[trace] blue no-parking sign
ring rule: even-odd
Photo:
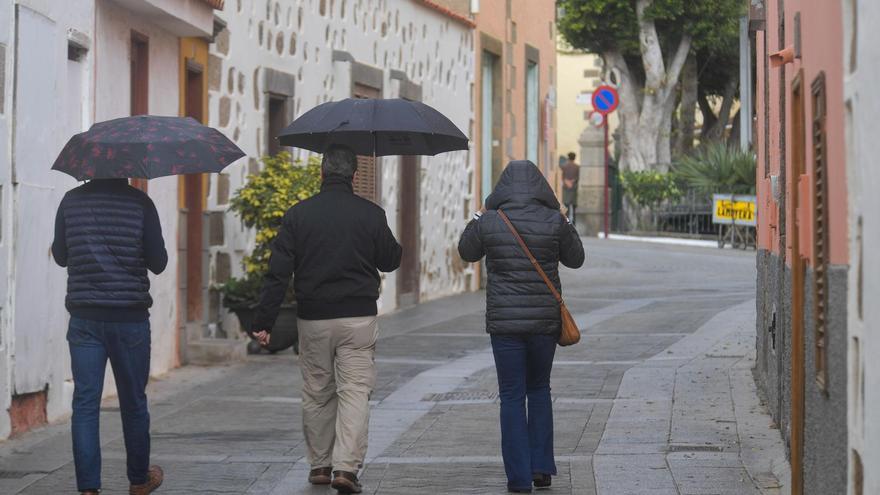
[[[595,111],[603,115],[606,115],[614,111],[619,106],[619,96],[617,91],[613,86],[603,85],[595,89],[592,96],[592,103]]]

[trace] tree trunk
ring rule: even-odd
[[[691,46],[691,38],[689,34],[684,34],[679,42],[667,68],[663,55],[660,42],[654,21],[645,13],[654,0],[636,0],[636,10],[639,22],[639,37],[642,62],[645,70],[645,85],[642,95],[641,109],[633,138],[632,153],[623,165],[632,170],[643,170],[657,167],[662,158],[670,154],[668,137],[661,143],[660,138],[665,125],[669,122],[669,114],[672,110],[668,100],[672,97]],[[624,128],[625,133],[630,129]]]
[[[734,102],[738,83],[736,79],[731,79],[725,86],[722,102],[718,115],[707,130],[704,139],[707,142],[711,141],[715,142],[724,141],[726,128],[730,120],[731,109]],[[709,105],[707,98],[704,105]],[[713,112],[710,107],[708,112]],[[713,117],[716,115],[712,113]]]
[[[607,68],[616,70],[619,77],[619,89],[621,101],[618,109],[620,120],[619,142],[615,141],[620,146],[620,161],[622,169],[637,170],[643,170],[644,166],[637,163],[638,155],[635,149],[635,144],[638,139],[638,123],[641,110],[638,96],[642,93],[642,89],[637,80],[633,77],[624,57],[618,52],[610,51],[603,54]]]
[[[740,141],[741,131],[740,127],[741,111],[737,110],[733,120],[731,132],[728,138],[728,146],[735,147],[738,149],[740,148]]]
[[[701,129],[701,134],[700,139],[702,144],[709,141],[712,130],[717,123],[718,119],[712,108],[707,95],[701,91],[699,91],[698,100],[698,105],[701,112],[703,121]]]
[[[694,137],[695,115],[697,104],[698,80],[697,64],[695,56],[692,53],[688,58],[682,72],[681,95],[681,101],[678,132],[676,136],[675,149],[675,156],[684,156],[692,151],[694,143]]]

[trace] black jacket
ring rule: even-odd
[[[157,212],[152,200],[144,193],[128,185],[125,179],[91,181],[70,191],[64,197],[56,214],[55,233],[52,251],[56,263],[68,270],[66,306],[72,316],[99,321],[134,322],[146,320],[152,303],[147,270],[159,274],[165,269],[168,260]]]
[[[534,268],[511,232],[495,210],[501,210],[505,212],[551,280],[562,293],[558,271],[558,262],[572,268],[582,267],[585,257],[582,243],[575,229],[559,211],[560,205],[549,185],[535,165],[528,161],[513,161],[504,170],[493,192],[486,201],[487,213],[467,225],[459,243],[459,252],[464,261],[475,262],[486,256],[487,281],[487,332],[491,334],[557,334],[561,331],[560,308],[549,289]]]
[[[400,265],[402,249],[388,227],[384,210],[375,204],[354,194],[350,181],[332,176],[324,179],[320,193],[295,205],[286,212],[278,235],[274,242],[268,272],[265,277],[261,301],[257,309],[251,331],[272,330],[292,274],[299,318],[309,320],[317,320],[376,315],[380,284],[379,271],[388,272],[396,270]]]

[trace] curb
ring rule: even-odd
[[[713,248],[718,249],[718,242],[714,241],[693,239],[689,239],[670,237],[651,237],[635,236],[619,234],[610,234],[606,239],[625,241],[650,243],[685,246],[709,248]],[[606,238],[602,232],[601,232],[597,234],[597,238],[602,239]]]

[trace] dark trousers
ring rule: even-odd
[[[123,428],[124,441],[127,455],[127,475],[131,484],[146,484],[150,452],[150,421],[145,390],[149,376],[151,339],[149,321],[134,323],[113,323],[71,318],[67,338],[70,350],[72,373],[74,381],[73,412],[71,427],[75,468],[78,491],[101,489],[101,459],[99,431],[99,420],[101,399],[107,360],[109,359],[116,382]]]
[[[557,475],[553,445],[553,417],[550,390],[550,377],[557,341],[556,336],[544,335],[517,336],[513,335],[492,335],[491,339],[499,385],[501,405],[500,416],[502,443],[502,453],[509,487],[516,489],[530,489],[532,484],[532,473]]]
[[[570,222],[574,225],[576,224],[576,204],[572,203],[573,204],[567,204],[565,205],[567,209],[567,216]]]

